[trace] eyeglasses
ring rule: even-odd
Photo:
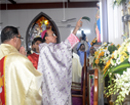
[[[53,35],[54,36],[56,36],[54,32]]]
[[[17,38],[22,39],[24,38],[20,36],[18,36],[20,37],[16,36]]]
[[[54,33],[51,35],[50,36],[56,36],[56,34]],[[46,35],[48,36],[50,35]]]

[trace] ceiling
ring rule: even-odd
[[[7,4],[5,3],[10,4],[14,2],[15,4],[15,2],[18,3],[50,3],[54,2],[52,3],[57,2],[86,2],[99,1],[97,0],[0,0],[1,4]]]
[[[96,7],[97,3],[100,0],[0,0],[1,5],[0,6],[1,7],[0,10],[7,10],[8,7],[8,10],[12,10],[16,9],[14,10],[21,9],[46,9],[59,8],[63,8],[63,3],[64,5],[65,3],[64,8],[83,8],[92,7]]]

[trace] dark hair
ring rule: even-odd
[[[46,42],[45,37],[48,36],[47,32],[46,32],[42,40],[44,44],[45,40]]]
[[[85,47],[84,43],[82,43],[77,50],[78,51],[81,47],[83,44]]]
[[[32,45],[36,43],[38,41],[42,42],[42,38],[41,37],[37,37],[33,39],[32,44]]]
[[[83,45],[86,46],[84,45],[86,44],[82,43],[79,48],[81,48],[82,44]]]
[[[33,40],[32,42],[32,46],[35,44]]]
[[[28,55],[32,53],[31,52],[30,50],[28,51],[27,52]]]
[[[17,28],[13,26],[7,26],[2,30],[1,35],[1,42],[4,43],[2,42],[7,41],[15,37],[16,35],[17,37],[19,33]]]

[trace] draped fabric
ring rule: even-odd
[[[42,72],[43,74],[43,83],[42,87],[43,97],[43,105],[71,105],[71,92],[72,74],[72,51],[71,51],[72,49],[79,41],[77,37],[75,35],[71,34],[65,41],[58,44],[52,44],[54,43],[45,44],[47,43],[40,44],[40,52],[38,66],[38,71]]]
[[[5,55],[6,57],[6,59],[4,61],[4,82],[5,96],[5,105],[41,105],[42,95],[41,89],[42,77],[41,73],[40,73],[34,68],[32,64],[28,59],[27,57],[21,54],[17,51],[17,49],[12,46],[8,44],[1,44],[0,49],[0,60],[4,59]],[[3,73],[2,72],[3,67],[1,66],[2,64],[0,66],[0,77]],[[0,83],[1,85],[1,81]]]
[[[30,54],[28,57],[28,59],[32,62],[33,66],[37,69],[39,57],[39,54],[33,53],[34,54]]]

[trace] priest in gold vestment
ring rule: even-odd
[[[41,89],[42,77],[41,73],[40,73],[34,68],[32,64],[28,59],[27,57],[19,53],[18,51],[21,45],[21,40],[22,38],[18,31],[18,29],[12,26],[8,26],[4,28],[1,33],[1,40],[2,44],[0,46],[0,105],[41,105],[42,95]]]

